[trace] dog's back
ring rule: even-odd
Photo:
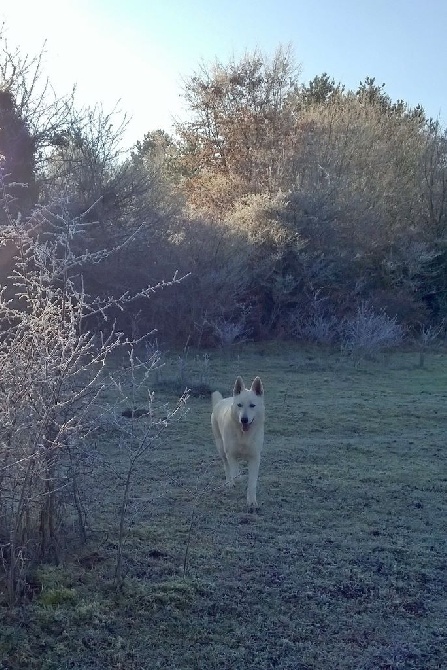
[[[219,391],[213,391],[211,398],[212,406],[211,423],[214,435],[217,441],[221,437],[221,433],[224,432],[227,421],[226,415],[230,412],[231,406],[233,402],[233,397],[224,398]]]
[[[222,394],[218,391],[214,391],[212,394],[211,398],[212,402],[212,406],[213,410],[214,408],[219,401],[223,399],[223,398]]]

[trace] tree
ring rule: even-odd
[[[181,143],[181,164],[188,201],[200,209],[202,201],[213,203],[213,192],[221,189],[226,181],[234,188],[236,198],[244,193],[275,193],[281,185],[284,154],[289,152],[294,139],[292,117],[288,102],[298,83],[298,69],[294,62],[290,49],[279,48],[271,60],[256,51],[226,65],[217,62],[208,69],[205,65],[186,82],[184,95],[193,117],[191,121],[176,127]],[[219,217],[220,198],[216,197],[214,212]],[[212,196],[207,198],[207,191]]]
[[[44,75],[43,68],[45,56],[45,46],[35,55],[24,54],[19,47],[11,47],[6,38],[4,24],[0,29],[0,89],[8,94],[16,116],[25,127],[31,141],[34,154],[34,172],[38,188],[41,169],[45,165],[48,150],[63,143],[73,117],[74,109],[75,89],[74,85],[70,94],[60,96],[54,91],[48,78]]]
[[[21,117],[12,94],[8,89],[0,90],[0,168],[3,174],[3,181],[8,190],[9,198],[6,212],[3,211],[3,223],[6,223],[5,216],[15,218],[20,210],[25,216],[36,201],[37,193],[35,178],[35,144],[26,123]]]
[[[180,209],[179,199],[174,197],[174,192],[159,151],[148,137],[130,155],[123,147],[123,135],[128,119],[116,108],[109,112],[100,105],[82,108],[76,106],[75,89],[67,96],[59,97],[53,90],[43,71],[45,56],[44,48],[36,57],[24,56],[19,49],[12,49],[0,32],[0,90],[5,92],[0,98],[0,150],[5,156],[3,187],[3,204],[9,206],[8,218],[3,206],[0,215],[5,224],[14,219],[20,208],[25,217],[36,202],[43,206],[50,206],[53,212],[82,222],[83,232],[72,240],[72,251],[80,256],[105,250],[110,252],[101,264],[86,264],[83,275],[86,291],[92,294],[117,297],[128,289],[137,292],[152,280],[157,283],[166,277],[167,268],[175,270],[169,260],[169,225]],[[11,241],[2,252],[0,272],[2,283],[11,271],[14,246]],[[141,328],[153,329],[152,317],[145,304],[134,309],[145,314]],[[126,305],[126,316],[120,321],[124,329],[132,322],[135,302]],[[39,221],[39,232],[51,232],[52,222],[44,218]],[[122,311],[117,309],[116,317],[121,317]],[[12,186],[19,181],[23,186]]]
[[[306,85],[301,88],[300,95],[306,105],[315,105],[328,104],[333,99],[344,93],[345,88],[341,83],[336,84],[334,78],[331,79],[327,73],[323,73],[322,75],[317,75]]]

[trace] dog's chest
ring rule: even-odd
[[[243,432],[239,429],[232,439],[227,440],[225,444],[225,451],[230,452],[232,456],[238,459],[249,459],[259,452],[262,447],[262,437],[261,440],[258,431],[252,430],[245,432]]]

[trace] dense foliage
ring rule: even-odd
[[[5,42],[0,102],[0,141],[5,189],[3,202],[9,202],[8,216],[28,215],[33,205],[51,207],[62,202],[73,217],[80,217],[86,229],[77,252],[108,250],[104,262],[83,268],[85,292],[93,298],[114,296],[177,276],[188,275],[181,285],[154,295],[150,303],[137,301],[115,313],[119,329],[142,334],[156,327],[162,341],[180,344],[224,344],[240,338],[302,337],[323,341],[343,341],[347,321],[366,309],[412,334],[428,328],[443,327],[447,309],[446,247],[447,135],[438,121],[427,118],[422,107],[412,109],[403,101],[392,102],[385,89],[369,76],[352,92],[325,73],[304,85],[290,50],[279,48],[271,59],[256,51],[232,62],[204,65],[186,81],[183,93],[189,108],[188,120],[178,124],[174,138],[159,130],[149,132],[128,154],[121,149],[125,123],[116,112],[107,113],[100,107],[77,109],[74,95],[59,100],[42,76],[42,58],[22,58],[19,51],[10,53]],[[16,182],[28,184],[18,192]]]
[[[181,184],[193,215],[224,225],[232,243],[238,238],[240,268],[246,284],[242,292],[239,277],[233,273],[233,284],[239,288],[238,300],[252,311],[252,332],[259,336],[283,333],[290,336],[293,322],[314,319],[316,304],[326,325],[332,320],[335,325],[365,301],[377,312],[384,313],[411,329],[445,318],[446,134],[437,122],[426,118],[422,108],[410,109],[403,101],[393,102],[375,80],[367,77],[356,91],[348,91],[325,74],[304,85],[299,83],[290,54],[279,49],[271,61],[256,53],[226,65],[218,63],[194,75],[186,85],[186,95],[193,119],[179,127],[179,160],[183,169]],[[226,300],[218,317],[233,320],[234,303]]]

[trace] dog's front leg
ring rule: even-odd
[[[258,474],[260,465],[260,455],[248,461],[248,478],[247,497],[247,501],[248,507],[252,510],[257,509],[256,491],[257,485]]]
[[[234,485],[236,479],[239,475],[239,466],[236,460],[232,458],[227,456],[225,467],[226,473],[226,477],[227,485],[232,486]]]

